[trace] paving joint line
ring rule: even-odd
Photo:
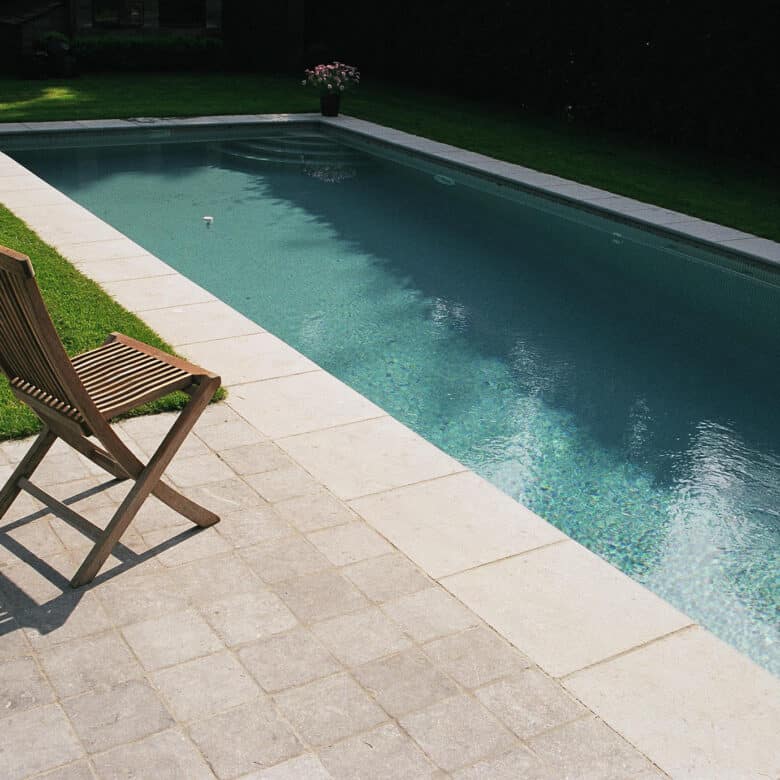
[[[573,671],[565,673],[559,677],[553,678],[562,681],[568,681],[568,679],[580,673],[602,665],[631,654],[681,633],[687,632],[695,628],[702,628],[702,626],[694,621],[691,622],[677,628],[654,637],[629,648],[593,662]]]

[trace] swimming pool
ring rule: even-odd
[[[780,376],[780,290],[768,273],[681,242],[429,163],[301,130],[255,138],[15,152],[18,160],[213,293],[268,328],[435,443],[774,672],[780,673],[778,618],[780,605],[780,422],[776,410]]]

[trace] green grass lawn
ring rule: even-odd
[[[19,219],[0,204],[0,243],[28,255],[32,259],[38,283],[56,328],[69,354],[73,355],[101,345],[110,331],[119,331],[171,353],[171,348],[137,317],[122,307],[112,299],[94,282],[84,276],[71,264],[45,243]],[[0,376],[0,440],[28,435],[40,429],[40,421],[28,408],[15,399],[4,376]],[[182,408],[188,397],[182,393],[176,393],[155,403],[139,408],[138,414]]]
[[[374,84],[366,73],[360,90],[346,94],[342,106],[346,113],[578,181],[780,241],[780,189],[777,172],[712,156],[685,154],[641,143],[634,139],[585,130],[574,125],[531,118],[507,106],[478,103],[387,84]],[[317,93],[302,87],[296,77],[232,74],[119,74],[86,76],[75,80],[38,82],[0,79],[0,121],[10,122],[104,117],[201,115],[227,113],[266,113],[318,111]]]

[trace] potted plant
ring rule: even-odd
[[[360,75],[356,67],[335,61],[329,64],[320,64],[311,69],[304,70],[306,78],[301,82],[303,86],[313,86],[319,90],[321,112],[323,116],[338,116],[340,105],[341,94],[348,89],[359,85]]]

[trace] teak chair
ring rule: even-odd
[[[34,410],[45,427],[0,492],[0,519],[23,489],[49,507],[53,512],[96,542],[70,583],[74,588],[91,582],[150,493],[200,527],[207,527],[219,521],[218,516],[182,495],[161,480],[161,476],[221,383],[218,376],[119,333],[111,333],[101,347],[69,359],[58,336],[35,281],[33,268],[28,257],[0,245],[0,368],[7,376],[14,395]],[[104,530],[31,483],[31,476],[58,437],[119,480],[130,479],[135,482]],[[191,398],[147,464],[142,463],[125,445],[108,423],[111,419],[142,404],[160,398],[175,390],[183,390]]]

